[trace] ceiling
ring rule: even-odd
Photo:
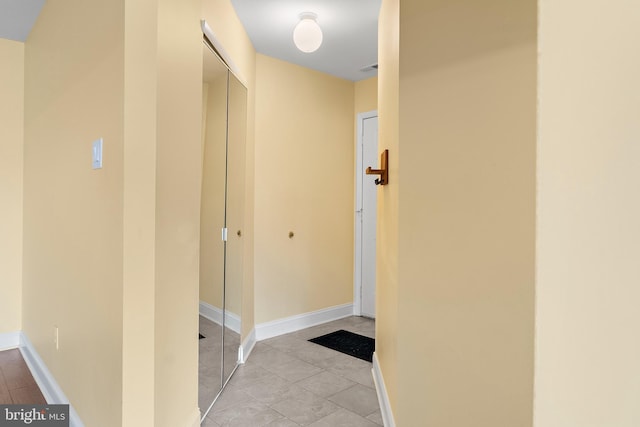
[[[23,42],[26,40],[39,14],[41,9],[46,0],[0,0],[0,38],[8,39]]]
[[[353,81],[357,81],[378,75],[376,69],[364,72],[360,70],[377,63],[378,21],[381,0],[231,0],[232,3],[254,46],[259,53],[320,71]],[[323,43],[317,51],[312,53],[303,53],[296,48],[293,42],[292,35],[294,28],[299,21],[299,15],[304,12],[312,12],[318,15],[317,21],[323,32]]]
[[[357,81],[377,75],[377,70],[369,68],[377,62],[377,23],[381,0],[231,0],[236,11],[256,49],[260,53],[349,80]],[[25,42],[46,0],[0,0],[0,38]],[[317,20],[323,32],[323,45],[314,53],[304,53],[296,49],[291,36],[302,12],[315,12],[318,16]],[[368,67],[367,71],[361,70]]]

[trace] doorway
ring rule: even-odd
[[[354,309],[354,315],[375,318],[376,290],[376,235],[377,213],[377,192],[378,188],[375,183],[376,176],[365,174],[367,166],[377,168],[379,160],[378,151],[378,117],[377,110],[365,113],[359,113],[357,119],[356,158],[356,197],[355,228]]]

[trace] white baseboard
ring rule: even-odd
[[[353,303],[342,305],[280,319],[256,325],[255,329],[256,333],[256,340],[259,341],[300,330],[306,328],[353,315]]]
[[[85,427],[79,416],[47,367],[36,351],[34,347],[28,338],[25,333],[20,333],[20,350],[24,359],[48,404],[69,404],[70,418],[70,427]]]
[[[199,306],[199,313],[204,317],[219,325],[222,325],[222,310],[214,306],[203,301],[200,301]],[[235,332],[239,334],[241,333],[241,320],[239,316],[228,311],[225,314],[225,326],[229,328]]]
[[[239,349],[238,363],[243,364],[247,361],[248,358],[256,343],[256,331],[254,327],[251,332],[245,339],[242,343]]]
[[[388,396],[387,391],[382,374],[377,356],[377,355],[374,351],[373,358],[373,366],[372,371],[376,390],[381,409],[381,413],[384,425],[384,427],[394,427],[396,426]]]
[[[0,334],[0,351],[5,350],[17,348],[20,346],[20,336],[21,332],[12,332],[4,333]]]

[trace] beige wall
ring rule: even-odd
[[[0,207],[0,255],[0,333],[15,332],[21,330],[22,298],[22,247],[23,155],[24,95],[24,43],[0,39],[0,91],[2,98],[0,105]]]
[[[376,110],[378,102],[378,77],[373,77],[368,79],[359,81],[354,83],[355,99],[355,114]]]
[[[149,332],[155,330],[156,313],[155,309],[156,215],[157,96],[158,72],[157,2],[142,2],[133,0],[125,2],[124,79],[124,173],[123,204],[123,309],[122,380],[122,427],[154,425],[155,420],[155,334]]]
[[[391,184],[381,192],[379,239],[378,354],[398,425],[415,425],[418,419],[423,425],[452,426],[532,426],[533,377],[536,73],[536,1],[513,2],[500,0],[479,3],[469,0],[444,4],[438,1],[404,0],[400,4],[399,61],[395,37],[397,2],[384,2],[380,24],[380,129],[382,146],[391,149]],[[394,70],[399,65],[399,110],[394,110]],[[394,114],[399,111],[399,127],[395,128]]]
[[[242,301],[242,339],[246,338],[254,327],[254,206],[255,184],[254,166],[255,162],[255,91],[256,69],[256,52],[247,34],[237,16],[230,0],[202,1],[202,18],[206,20],[238,68],[240,76],[247,89],[247,128],[245,152],[245,197],[244,210],[245,214],[243,234],[243,278]]]
[[[376,354],[393,412],[397,410],[398,389],[397,380],[397,372],[398,356],[397,352],[398,314],[398,229],[399,177],[399,58],[399,0],[383,0],[379,20],[378,43],[379,68],[378,83],[379,150],[389,149],[389,184],[382,187],[378,194],[377,255],[376,321]]]
[[[197,24],[201,11],[200,1],[161,0],[157,2],[56,2],[45,5],[25,48],[24,329],[87,426],[136,425],[174,426],[197,424],[197,348],[198,256],[201,144],[201,32]],[[104,137],[104,168],[91,170],[91,141]],[[54,325],[60,327],[59,351],[53,343]]]
[[[71,1],[46,3],[25,46],[25,140],[24,163],[24,284],[23,329],[87,426],[108,426],[120,425],[122,408],[123,234],[123,57],[124,17],[123,2]],[[91,142],[100,137],[104,138],[104,169],[91,169]],[[54,325],[59,328],[59,351],[54,345]]]
[[[535,426],[628,427],[640,425],[640,343],[638,339],[640,288],[638,256],[640,252],[639,204],[640,167],[640,123],[638,119],[640,108],[640,60],[637,54],[637,41],[640,36],[640,10],[635,2],[615,1],[606,3],[605,7],[590,2],[542,0],[540,4],[539,65],[538,213],[537,244]]]
[[[351,82],[258,54],[256,86],[255,217],[255,253],[261,255],[255,259],[255,282],[256,324],[351,302],[353,291],[353,184],[354,86]],[[296,234],[291,240],[288,236],[289,230]]]
[[[197,419],[198,373],[198,341],[196,332],[198,327],[199,237],[201,166],[202,33],[198,23],[201,16],[201,0],[158,0],[158,51],[156,217],[156,288],[155,296],[156,312],[155,337],[155,426],[180,426]]]

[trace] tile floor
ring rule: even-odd
[[[374,338],[375,325],[373,320],[360,317],[350,317],[256,343],[246,364],[240,366],[202,425],[208,427],[230,426],[239,427],[291,427],[300,426],[323,427],[375,427],[383,425],[379,406],[371,372],[372,364],[364,361],[309,342],[307,340],[339,329],[343,329]]]
[[[0,351],[0,404],[46,404],[46,400],[42,394],[18,349],[12,349],[10,350]]]

